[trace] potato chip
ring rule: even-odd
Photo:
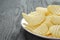
[[[31,31],[35,30],[39,25],[33,26],[32,26],[28,24],[24,23],[24,24],[26,27],[25,28]]]
[[[36,10],[37,13],[46,13],[47,12],[47,8],[39,7],[37,7]]]
[[[36,8],[36,12],[41,14],[42,13],[46,15],[46,16],[51,15],[50,11],[49,13],[47,9],[48,8],[38,7]]]
[[[51,22],[51,16],[46,16],[46,18],[44,22],[48,27],[50,27],[54,24]]]
[[[60,5],[49,5],[47,8],[49,12],[50,12],[55,15],[60,15]]]
[[[44,35],[48,32],[48,28],[46,24],[41,24],[39,27],[32,31],[35,33],[40,35]]]
[[[51,31],[49,32],[53,34],[52,35],[56,37],[60,37],[60,25],[52,25],[54,26],[50,27],[49,31]]]
[[[51,21],[53,24],[60,24],[60,16],[53,15]]]
[[[22,14],[24,18],[28,23],[29,24],[33,26],[40,24],[45,20],[45,15],[42,15],[38,13],[36,13],[36,15],[31,16],[30,14],[30,16],[24,13],[22,13]]]

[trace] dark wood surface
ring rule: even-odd
[[[22,30],[20,22],[22,18],[22,17],[21,13],[24,12],[28,13],[35,10],[35,8],[39,6],[46,7],[50,4],[59,4],[60,6],[60,0],[0,0],[0,40],[34,40],[34,39],[30,38],[31,37],[30,36],[26,36],[24,35],[25,33],[23,29]],[[25,38],[28,37],[30,37],[28,39]],[[44,39],[39,39],[42,40]],[[35,40],[36,40],[37,40],[36,38]]]

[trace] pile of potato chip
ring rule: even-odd
[[[46,8],[42,7],[37,7],[34,12],[28,13],[30,14],[22,13],[22,14],[24,18],[28,24],[25,24],[27,29],[36,34],[46,36],[53,37],[60,38],[60,5],[50,5]]]

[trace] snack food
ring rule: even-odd
[[[60,16],[53,15],[51,20],[53,24],[57,24],[58,25],[59,24],[60,26]]]
[[[44,35],[48,32],[48,28],[46,24],[42,24],[34,30],[32,31],[35,33],[40,35]]]
[[[60,15],[60,5],[49,5],[47,9],[48,9],[48,11],[55,15]]]
[[[28,13],[30,14],[22,13],[22,14],[25,20],[28,24],[25,24],[26,28],[27,29],[31,31],[33,33],[40,35],[51,37],[60,38],[60,5],[49,5],[47,8],[39,7],[36,8],[34,12]]]
[[[37,7],[36,10],[36,12],[41,14],[42,13],[46,15],[47,16],[52,14],[49,12],[48,12],[47,8],[41,7]]]
[[[52,18],[51,20],[52,16],[46,16],[46,18],[44,22],[48,27],[52,26],[54,24],[51,22]]]
[[[42,14],[40,13],[44,13],[44,14],[47,12],[47,8],[39,7],[37,7],[36,10],[36,12]]]
[[[60,37],[60,25],[53,25],[52,28],[51,26],[49,30],[52,35],[58,38]]]
[[[36,13],[32,15],[27,15],[26,13],[22,13],[23,16],[28,23],[29,24],[32,26],[34,26],[38,24],[41,24],[45,19],[45,15],[38,13]]]

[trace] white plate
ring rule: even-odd
[[[22,23],[26,23],[27,25],[27,23],[24,18],[21,20],[21,24],[23,28],[23,29],[32,34],[39,37],[50,39],[55,40],[53,39],[58,40],[60,40],[60,38],[55,38],[44,36],[36,34],[25,28],[26,26]]]

